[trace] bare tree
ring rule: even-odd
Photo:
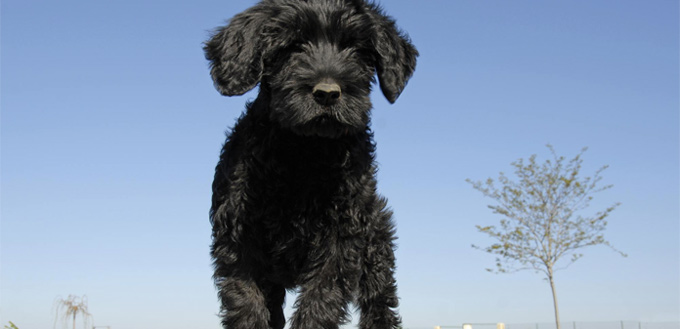
[[[626,258],[626,254],[615,249],[602,235],[608,223],[605,219],[620,203],[616,203],[604,210],[588,216],[581,216],[581,211],[588,207],[595,193],[610,189],[612,185],[599,186],[601,174],[608,166],[603,166],[591,177],[581,177],[582,154],[588,149],[585,148],[571,160],[567,161],[561,156],[557,156],[552,145],[547,145],[554,157],[541,164],[536,163],[536,154],[529,157],[527,161],[520,159],[512,163],[517,179],[513,182],[501,172],[497,182],[490,178],[484,182],[467,180],[477,190],[495,200],[497,204],[487,206],[495,213],[503,216],[499,226],[476,226],[479,231],[497,240],[497,242],[485,248],[473,247],[496,255],[496,268],[486,270],[497,273],[504,273],[530,269],[544,274],[551,287],[557,329],[560,329],[559,312],[553,272],[567,267],[584,255],[579,252],[583,248],[596,245],[606,245]]]
[[[55,303],[56,315],[54,328],[61,317],[63,328],[67,328],[70,319],[72,322],[73,329],[76,329],[76,319],[77,315],[81,316],[83,327],[85,329],[89,328],[92,317],[88,310],[87,296],[78,297],[70,295],[65,299],[58,297]]]

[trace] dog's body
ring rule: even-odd
[[[233,128],[224,146],[215,173],[212,206],[214,277],[220,292],[224,328],[282,329],[285,323],[282,308],[286,289],[300,288],[290,328],[336,328],[346,320],[349,302],[355,302],[361,311],[360,328],[396,328],[401,322],[395,310],[398,304],[394,276],[394,229],[385,200],[376,193],[374,149],[369,123],[371,85],[377,72],[383,94],[393,103],[414,71],[417,52],[408,40],[378,8],[361,0],[266,0],[233,18],[227,27],[221,28],[205,46],[206,56],[211,62],[211,72],[217,88],[224,95],[240,95],[260,84],[259,94]]]

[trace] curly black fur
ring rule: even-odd
[[[282,329],[285,323],[282,307],[286,289],[300,288],[290,328],[336,328],[347,319],[349,302],[354,302],[361,311],[360,328],[397,328],[401,321],[395,309],[398,304],[394,274],[394,228],[386,202],[376,191],[374,148],[369,122],[371,85],[376,73],[383,93],[391,103],[397,99],[414,70],[418,53],[409,40],[376,5],[360,0],[264,0],[234,18],[207,42],[204,48],[216,88],[224,95],[240,95],[260,84],[259,96],[238,120],[224,144],[213,182],[212,208],[214,276],[222,305],[223,326],[230,329]]]

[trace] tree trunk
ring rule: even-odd
[[[555,286],[553,278],[553,274],[552,267],[548,267],[548,277],[551,288],[553,298],[554,306],[556,329],[561,329],[560,324],[559,313],[558,304]]]

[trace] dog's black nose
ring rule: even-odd
[[[326,106],[335,104],[341,96],[341,88],[337,83],[333,82],[322,82],[315,85],[312,92],[314,98],[316,102],[322,105]]]

